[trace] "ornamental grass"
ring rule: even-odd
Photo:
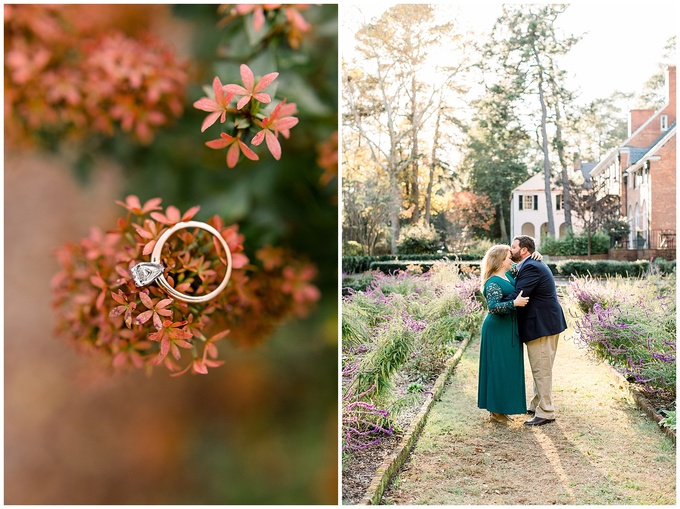
[[[398,421],[399,413],[421,401],[425,387],[433,382],[444,367],[446,360],[452,356],[461,340],[469,336],[472,330],[480,324],[484,306],[478,298],[479,277],[462,277],[456,265],[438,261],[427,274],[414,274],[403,271],[389,275],[376,272],[365,291],[353,291],[343,299],[342,324],[343,354],[343,451],[362,449],[378,443],[381,437],[399,428]]]

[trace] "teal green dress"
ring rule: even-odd
[[[523,348],[519,338],[516,314],[513,302],[500,302],[503,297],[513,292],[515,288],[515,281],[510,272],[505,274],[509,281],[494,275],[486,281],[483,292],[487,301],[488,313],[482,325],[479,370],[478,395],[478,407],[501,414],[518,414],[525,413],[527,408],[526,403]]]

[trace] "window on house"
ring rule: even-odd
[[[556,210],[563,210],[563,195],[560,194],[556,196]]]
[[[538,210],[538,195],[519,195],[518,200],[519,210]]]
[[[642,169],[634,173],[634,188],[639,188],[643,181]]]
[[[667,131],[668,129],[668,115],[661,115],[660,120],[660,127],[661,131]]]

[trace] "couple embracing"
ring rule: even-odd
[[[535,249],[535,240],[531,237],[522,235],[514,238],[511,246],[497,244],[488,250],[482,262],[482,291],[487,301],[488,315],[483,322],[479,370],[478,407],[490,410],[490,420],[501,422],[511,421],[507,414],[529,414],[534,416],[523,424],[530,426],[543,425],[555,421],[555,411],[552,399],[552,371],[559,334],[567,328],[566,321],[557,297],[554,279],[549,268],[539,260],[543,259]],[[526,345],[533,378],[533,396],[527,406],[526,401],[523,348],[522,343]]]

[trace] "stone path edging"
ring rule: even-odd
[[[377,470],[371,482],[362,499],[357,505],[378,505],[392,477],[401,469],[423,428],[427,419],[428,414],[435,401],[439,399],[444,389],[446,383],[478,329],[477,327],[462,343],[452,358],[447,361],[444,371],[440,374],[417,415],[413,420],[395,450],[385,458]]]
[[[605,362],[613,376],[620,383],[620,387],[628,393],[633,399],[638,407],[642,410],[653,420],[658,423],[663,419],[663,417],[644,396],[634,389],[634,386],[626,379],[624,375],[614,368],[610,363],[605,361]],[[664,426],[659,425],[660,430],[670,437],[671,437],[674,443],[676,442],[676,431]]]

